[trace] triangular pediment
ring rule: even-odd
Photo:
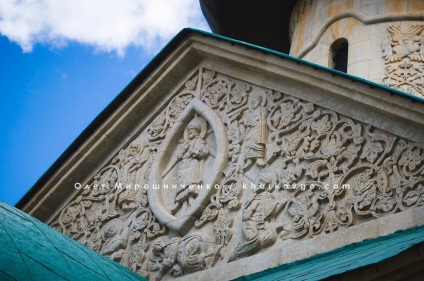
[[[96,122],[96,127],[45,177],[23,209],[47,222],[56,229],[137,272],[154,280],[182,277],[201,279],[212,272],[217,279],[231,279],[323,253],[357,242],[386,235],[423,224],[424,198],[424,104],[394,91],[302,62],[292,58],[192,32],[177,40],[175,44],[133,82]],[[255,263],[259,257],[267,264]]]

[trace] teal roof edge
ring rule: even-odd
[[[126,99],[139,84],[143,82],[154,69],[188,36],[194,33],[238,44],[286,59],[294,61],[300,64],[308,65],[316,69],[318,69],[356,81],[368,84],[371,88],[375,87],[386,91],[389,93],[404,97],[416,102],[424,103],[424,99],[414,96],[410,94],[375,83],[367,80],[303,60],[274,50],[269,49],[246,42],[233,39],[223,36],[191,28],[184,28],[175,36],[165,46],[113,100],[109,104],[87,127],[71,144],[52,165],[40,178],[28,192],[19,200],[15,206],[21,209],[35,193],[39,190],[61,165],[65,162],[67,158],[75,152],[78,148],[100,125],[107,117],[110,114]]]
[[[261,281],[282,280],[286,281],[304,279],[306,275],[308,280],[319,280],[382,261],[388,258],[392,257],[413,246],[424,241],[424,225],[410,229],[396,232],[390,235],[384,236],[345,246],[332,251],[295,262],[283,265],[260,272],[234,279],[234,281]]]
[[[25,213],[0,201],[0,239],[1,243],[0,260],[0,280],[111,280],[133,281],[146,279],[125,267],[69,238]]]

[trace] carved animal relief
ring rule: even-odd
[[[424,97],[424,33],[423,35],[424,25],[413,25],[407,30],[402,30],[400,26],[392,26],[388,28],[391,35],[382,41],[383,55],[385,61],[385,78],[382,80],[384,85],[421,97]]]
[[[87,182],[76,197],[68,203],[52,224],[56,229],[148,278],[158,280],[181,276],[250,256],[291,239],[310,239],[318,235],[335,231],[424,204],[424,147],[326,109],[284,93],[265,88],[205,69],[199,69],[169,101],[165,107],[141,134],[137,136]],[[392,86],[405,87],[422,95],[419,80],[422,50],[420,37],[421,27],[415,27],[414,31],[403,33],[393,27],[386,54],[387,68],[393,70],[385,81]],[[405,63],[412,63],[416,79],[406,82],[407,76],[399,72]]]

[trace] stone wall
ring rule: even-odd
[[[297,57],[331,68],[332,64],[331,46],[337,39],[344,38],[348,40],[348,64],[347,73],[419,96],[424,98],[424,2],[412,0],[405,1],[389,0],[366,1],[362,0],[339,1],[333,0],[316,1],[310,0],[303,0],[298,2],[293,11],[290,25],[292,42],[290,54]]]

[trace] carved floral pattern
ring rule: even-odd
[[[251,86],[241,83],[233,83],[227,78],[217,78],[215,71],[205,71],[203,75],[204,81],[205,83],[201,93],[202,101],[212,108],[217,110],[222,117],[223,121],[228,127],[228,132],[230,148],[229,147],[230,152],[228,156],[230,162],[224,171],[225,177],[229,178],[236,174],[239,169],[238,162],[240,152],[242,148],[243,138],[241,137],[240,124],[239,124],[241,115],[247,108],[248,96],[251,91]]]
[[[229,210],[239,209],[239,201],[238,197],[240,196],[241,188],[241,181],[237,178],[233,178],[231,179],[224,179],[217,192],[217,193],[211,196],[210,204],[204,209],[202,215],[199,220],[195,222],[196,227],[202,227],[206,222],[215,220],[219,213],[221,209],[223,209],[225,203]]]
[[[386,65],[385,70],[385,77],[383,80],[383,84],[389,87],[401,90],[408,93],[422,97],[424,96],[424,33],[423,35],[424,25],[419,24],[417,25],[413,25],[407,30],[402,30],[400,26],[390,26],[388,29],[391,35],[384,39],[382,43],[383,53],[383,57]]]
[[[52,225],[56,229],[146,277],[157,280],[185,275],[254,254],[287,239],[308,239],[324,233],[330,233],[359,223],[424,205],[424,147],[321,107],[286,94],[243,82],[213,71],[201,69],[184,84],[183,88],[173,96],[162,112],[150,124],[145,131],[124,148],[92,178],[62,210]],[[168,229],[153,214],[143,185],[148,182],[152,167],[162,142],[181,114],[195,97],[216,112],[226,126],[228,146],[228,164],[221,172],[221,183],[199,214],[191,229],[184,235]],[[415,69],[422,62],[417,46],[421,47],[421,27],[416,27],[407,34],[393,27],[391,40],[385,50],[388,67],[402,68],[404,63],[412,63]],[[405,84],[417,93],[420,86],[415,79]],[[399,80],[393,71],[386,83]],[[125,185],[141,185],[137,190],[126,189]],[[215,157],[213,149],[208,148],[211,158]],[[263,190],[256,185],[273,186]],[[258,125],[264,127],[260,130],[251,128]],[[255,189],[244,188],[256,183]],[[115,188],[118,183],[123,183],[123,188]],[[246,165],[248,158],[253,162]],[[401,84],[392,85],[401,88]]]

